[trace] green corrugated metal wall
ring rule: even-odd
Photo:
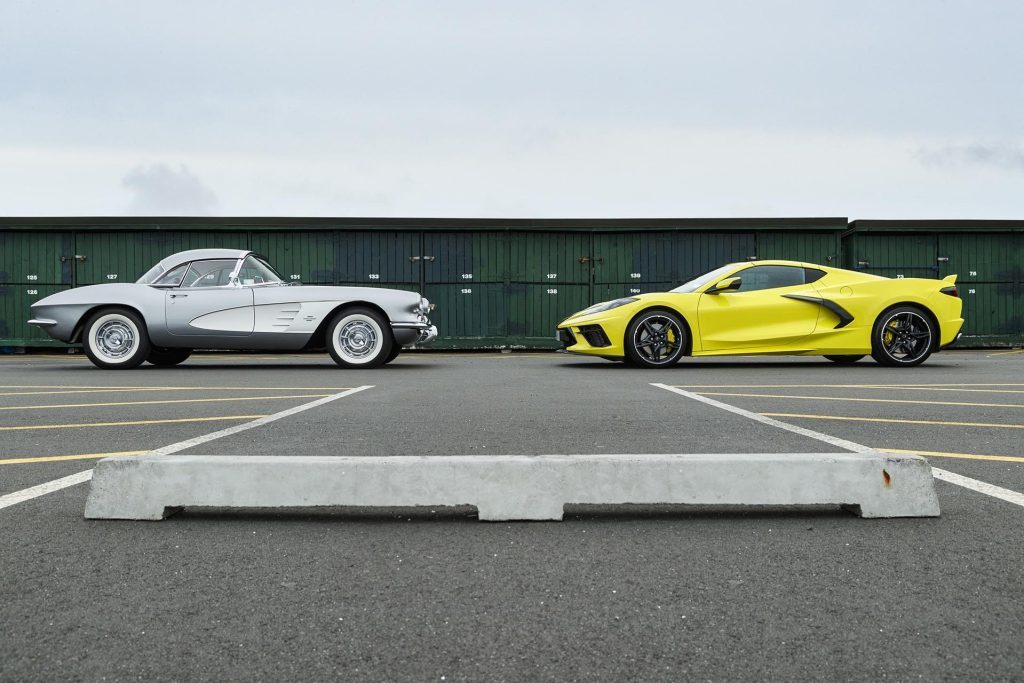
[[[940,278],[956,273],[964,310],[965,322],[961,346],[1013,345],[1024,341],[1024,221],[854,221],[843,238],[843,266],[894,278],[907,277]]]
[[[967,314],[965,333],[974,343],[1003,344],[1024,342],[1024,222],[847,221],[843,219],[587,220],[291,219],[0,219],[0,346],[60,346],[26,324],[29,303],[61,288],[116,281],[133,281],[163,256],[186,249],[206,247],[250,248],[267,256],[287,278],[310,284],[341,284],[418,290],[439,306],[433,316],[442,334],[436,348],[516,346],[554,348],[553,326],[567,315],[597,301],[664,289],[725,262],[781,258],[848,267],[892,277],[939,277],[957,271]]]

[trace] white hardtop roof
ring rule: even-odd
[[[247,250],[227,249],[195,249],[177,253],[167,257],[160,261],[160,265],[165,272],[178,265],[188,262],[197,260],[218,259],[232,259],[237,260],[253,252]]]

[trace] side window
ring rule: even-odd
[[[763,266],[755,266],[742,271],[737,274],[743,280],[738,291],[747,292],[806,284],[804,268],[788,266],[765,265]]]
[[[185,288],[225,286],[229,284],[230,275],[238,261],[225,259],[198,261],[192,263],[182,282],[181,287]]]
[[[177,266],[158,278],[153,284],[164,286],[178,286],[180,283],[185,272],[189,265],[188,263]]]
[[[809,268],[804,268],[805,278],[805,283],[807,284],[815,282],[825,276],[825,272],[817,269]]]

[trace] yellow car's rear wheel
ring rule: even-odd
[[[872,357],[880,364],[890,366],[915,366],[920,364],[931,354],[936,336],[933,324],[922,310],[914,307],[903,306],[886,311],[877,319],[872,331]]]
[[[676,364],[684,353],[687,345],[688,337],[685,325],[678,315],[666,309],[652,309],[641,313],[630,324],[625,335],[624,344],[627,361],[641,367],[667,367]]]

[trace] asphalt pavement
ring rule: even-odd
[[[82,514],[89,484],[73,486],[0,509],[0,624],[0,680],[549,680],[1019,680],[1023,678],[1024,571],[1021,561],[1023,506],[937,480],[941,518],[864,520],[832,508],[571,507],[562,523],[480,523],[472,508],[186,511],[161,523],[85,521]],[[1024,351],[945,351],[914,370],[882,368],[866,360],[847,369],[817,358],[690,360],[670,370],[649,371],[559,354],[405,354],[385,369],[339,370],[326,356],[198,355],[179,368],[100,372],[79,355],[0,356],[0,497],[86,470],[105,454],[139,454],[369,384],[372,389],[181,452],[214,454],[363,455],[811,452],[836,450],[811,438],[774,428],[653,386],[659,382],[872,448],[925,453],[933,466],[1016,492],[1024,491]]]

